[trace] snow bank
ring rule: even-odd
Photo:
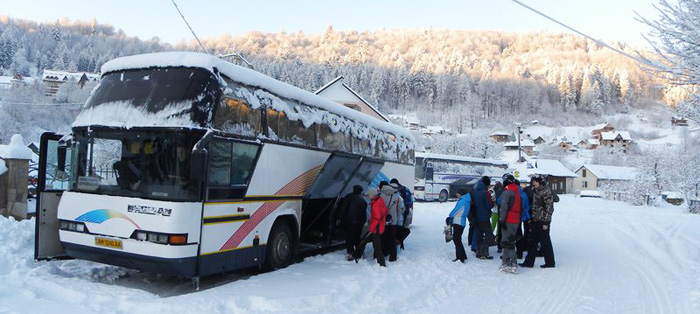
[[[21,313],[321,313],[437,313],[466,312],[477,308],[480,313],[700,313],[700,264],[700,215],[685,214],[681,208],[636,207],[608,200],[561,195],[561,201],[555,204],[551,233],[556,259],[556,269],[539,269],[544,260],[538,258],[533,269],[521,269],[517,276],[498,273],[499,258],[493,247],[494,260],[478,260],[470,251],[467,264],[450,262],[455,253],[453,243],[444,243],[443,221],[455,203],[416,203],[412,231],[398,260],[381,269],[370,257],[356,263],[344,261],[344,250],[308,258],[303,262],[278,271],[262,274],[245,273],[202,279],[203,291],[192,292],[190,280],[155,275],[79,260],[33,263],[34,220],[17,221],[0,217],[0,312]],[[372,256],[371,244],[365,251],[365,256]]]
[[[21,134],[16,134],[11,137],[10,145],[0,145],[0,157],[6,159],[23,159],[32,160],[33,153],[23,142],[23,138]]]

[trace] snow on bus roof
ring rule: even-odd
[[[452,155],[448,155],[432,153],[416,152],[415,155],[416,158],[441,159],[442,160],[453,160],[473,163],[490,164],[496,166],[502,166],[507,167],[509,163],[499,160],[493,159],[489,159],[473,157],[468,157]]]
[[[123,57],[112,60],[104,64],[101,69],[103,75],[110,72],[125,70],[160,67],[197,67],[211,71],[215,68],[228,77],[243,84],[264,89],[285,98],[298,100],[302,102],[354,120],[375,128],[392,133],[397,136],[402,136],[415,144],[414,136],[406,129],[396,125],[376,119],[367,115],[341,105],[323,97],[289,84],[280,81],[256,71],[233,64],[210,55],[192,52],[160,52]]]

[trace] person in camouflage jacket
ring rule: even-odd
[[[538,176],[532,179],[533,198],[531,210],[531,241],[529,244],[527,256],[522,264],[519,265],[522,267],[533,267],[538,251],[539,244],[544,254],[545,264],[541,265],[542,268],[551,268],[555,267],[555,260],[550,235],[550,227],[554,206],[555,197],[551,190],[546,184],[543,178]]]

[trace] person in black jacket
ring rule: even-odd
[[[353,254],[359,245],[360,244],[362,229],[367,220],[367,203],[362,195],[363,189],[360,185],[355,185],[353,188],[353,192],[345,196],[341,202],[339,215],[346,231],[346,260],[353,260]]]
[[[490,179],[488,176],[484,176],[475,184],[475,188],[472,192],[472,199],[475,208],[474,219],[475,230],[476,234],[477,258],[482,259],[494,259],[489,253],[489,245],[496,240],[491,231],[490,219],[492,214],[491,209],[493,206],[490,195],[487,189],[490,185]]]

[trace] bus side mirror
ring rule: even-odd
[[[192,180],[201,181],[205,180],[207,169],[206,165],[207,161],[207,151],[204,149],[194,149],[191,154],[190,177]]]
[[[427,168],[426,169],[426,180],[430,180],[431,181],[433,180],[434,172],[434,168],[430,167],[429,167]]]
[[[57,147],[57,167],[59,171],[64,172],[65,172],[67,150],[67,147],[62,145],[61,145]]]

